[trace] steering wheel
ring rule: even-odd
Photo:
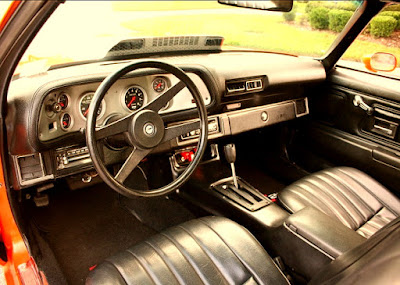
[[[130,64],[109,75],[101,84],[96,91],[90,105],[86,126],[86,142],[95,168],[100,176],[112,189],[125,196],[130,197],[140,196],[149,197],[165,195],[177,189],[187,181],[200,162],[206,148],[208,133],[208,123],[206,107],[198,89],[192,80],[179,68],[163,62],[155,61],[144,61]],[[116,81],[129,72],[144,68],[155,68],[173,74],[180,81],[155,99],[121,119],[100,127],[96,127],[97,112],[106,93]],[[179,177],[167,185],[157,189],[145,190],[133,189],[124,185],[125,180],[141,161],[155,148],[159,145],[196,129],[200,129],[200,138],[197,145],[197,150],[192,161]],[[189,90],[195,101],[200,121],[196,121],[165,128],[163,119],[158,113],[173,97],[185,87]],[[109,172],[101,158],[98,148],[99,143],[106,138],[123,134],[127,144],[134,148],[115,176]]]

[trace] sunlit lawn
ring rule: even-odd
[[[238,46],[244,48],[250,48],[283,52],[299,55],[322,56],[337,36],[337,34],[327,31],[316,31],[294,24],[286,24],[280,14],[273,15],[269,15],[255,14],[205,14],[162,16],[146,19],[133,20],[122,23],[122,26],[132,30],[132,36],[159,36],[182,35],[204,34],[205,30],[209,35],[221,35],[225,37],[224,46]],[[357,41],[353,45],[346,53],[345,58],[359,61],[363,55],[372,53],[378,51],[384,51],[394,53],[400,58],[400,48],[386,47],[382,44],[366,41]]]

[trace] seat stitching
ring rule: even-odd
[[[364,216],[360,209],[349,199],[345,193],[343,193],[342,188],[341,188],[333,183],[334,182],[321,175],[319,178],[327,183],[337,190],[338,194],[350,203],[353,207],[360,215],[360,216],[364,218]],[[353,195],[354,198],[358,200],[361,200],[362,203],[366,205],[367,209],[373,212],[373,211],[369,206],[362,202],[365,202],[357,196],[359,195]],[[335,179],[335,181],[344,186],[345,186],[346,189],[347,187]],[[368,217],[365,218],[368,219]]]
[[[338,176],[330,172],[328,173],[326,174],[330,176],[341,184],[352,193],[355,198],[359,200],[361,204],[362,204],[371,211],[372,215],[375,213],[374,209],[369,205],[355,192],[353,190],[348,183],[345,183],[342,179],[338,179]],[[364,190],[368,190],[364,186],[360,184],[352,177],[343,172],[339,169],[336,169],[346,175],[349,178],[353,181],[360,185]],[[370,191],[366,191],[368,192]],[[370,218],[369,216],[368,218]]]
[[[228,280],[227,279],[220,269],[218,268],[212,259],[204,248],[201,244],[201,243],[193,234],[189,232],[189,230],[184,228],[182,225],[179,225],[176,227],[180,228],[188,234],[199,246],[207,257],[208,257],[212,264],[217,270],[223,278],[225,282],[229,284]]]
[[[184,282],[177,272],[174,270],[169,261],[167,263],[167,258],[164,253],[160,253],[160,250],[154,246],[148,241],[146,239],[145,243],[149,245],[160,257],[169,270],[175,278],[179,284],[184,284]]]
[[[186,250],[171,238],[164,233],[160,233],[160,234],[169,240],[176,246],[193,269],[197,274],[204,284],[209,284],[207,281],[196,266],[194,266],[192,259],[187,255]]]
[[[112,267],[114,267],[119,275],[121,276],[125,283],[126,284],[128,284],[125,277],[124,277],[116,265],[112,262],[108,260],[105,260],[104,263],[108,263],[112,265]]]
[[[397,217],[398,216],[397,213],[393,212],[393,211],[385,202],[378,198],[378,196],[374,193],[367,187],[361,184],[356,180],[353,179],[354,181],[362,187],[374,197],[378,201]],[[349,174],[344,171],[340,169],[337,169],[341,172],[348,177],[352,178]]]
[[[292,193],[291,194],[296,196],[300,199],[302,200],[303,204],[305,204],[305,207],[309,204],[314,207],[322,211],[323,211],[321,207],[316,204],[315,201],[311,201],[311,199],[315,196],[310,196],[308,192],[306,194],[304,190],[298,185],[292,185],[292,189],[288,190]],[[306,197],[307,196],[309,197]]]
[[[299,186],[299,187],[311,195],[318,201],[327,206],[336,217],[337,218],[344,224],[347,224],[349,228],[353,228],[352,227],[348,220],[346,220],[343,216],[338,213],[336,209],[332,204],[328,204],[320,197],[313,195],[307,188],[302,185]],[[348,214],[346,211],[345,213],[348,215]],[[325,190],[324,193],[326,193]],[[324,210],[323,212],[325,212]]]
[[[241,263],[248,271],[251,275],[252,276],[254,277],[253,273],[251,271],[250,265],[249,267],[240,256],[226,241],[222,236],[209,225],[202,220],[200,219],[198,220],[214,232],[224,243],[236,257]],[[287,278],[286,277],[277,265],[272,261],[271,263],[275,266],[288,283],[289,284],[290,284]],[[253,241],[257,241],[256,242],[260,247],[262,247],[260,243],[256,240],[253,237]]]
[[[138,261],[139,265],[143,268],[146,273],[150,278],[152,280],[153,284],[159,284],[154,278],[150,272],[150,271],[138,257],[138,256],[131,251],[131,249],[128,249],[127,252],[128,252]]]
[[[348,216],[349,220],[352,221],[356,228],[358,225],[358,223],[346,209],[338,199],[333,195],[331,193],[328,189],[328,191],[323,188],[325,187],[319,187],[319,185],[312,181],[317,178],[321,180],[322,180],[320,177],[316,176],[315,175],[314,179],[310,179],[308,182],[313,185],[314,185],[320,190],[324,193],[325,193],[327,197],[329,197],[332,202],[333,203],[337,205],[342,209],[344,214],[347,216]],[[338,194],[341,196],[342,196],[341,192],[335,192]],[[351,205],[355,206],[354,205],[349,201]]]

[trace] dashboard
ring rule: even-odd
[[[103,80],[111,73],[131,63],[146,59],[134,60],[99,62],[55,68],[37,75],[13,79],[9,89],[6,121],[8,150],[12,163],[12,179],[13,188],[18,189],[50,183],[56,179],[94,170],[86,145],[85,136],[86,118],[93,95]],[[240,51],[162,57],[163,61],[179,67],[191,78],[199,90],[207,108],[209,119],[209,140],[211,141],[305,116],[309,113],[307,90],[324,81],[327,75],[320,61],[310,59],[278,54]],[[113,84],[104,97],[97,114],[97,125],[102,126],[114,120],[124,117],[159,96],[179,81],[174,76],[156,69],[144,69],[130,72]],[[184,88],[159,112],[166,127],[196,120],[198,116],[193,99],[187,88]],[[180,150],[195,146],[198,141],[199,131],[195,130],[163,144],[154,149],[152,153],[164,153],[170,156]],[[116,147],[106,144],[102,147],[105,164],[112,165],[124,160],[130,148]]]

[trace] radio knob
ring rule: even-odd
[[[63,164],[66,165],[69,163],[68,159],[65,155],[63,158]]]

